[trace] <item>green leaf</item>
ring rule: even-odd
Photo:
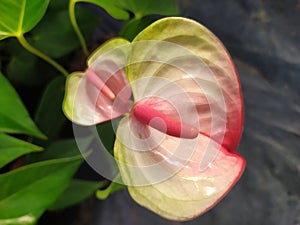
[[[113,149],[115,138],[115,133],[114,128],[110,120],[105,122],[101,123],[97,125],[96,126],[98,134],[99,139],[100,137],[101,142],[105,148],[106,149],[113,155]]]
[[[32,213],[15,218],[5,219],[0,219],[0,225],[35,225],[42,213],[40,212],[36,213]]]
[[[178,15],[179,11],[175,0],[166,0],[160,1],[162,0],[142,0],[144,1],[138,0],[126,0],[128,1],[120,0],[114,0],[113,3],[120,8],[128,10],[134,13],[135,17],[136,18],[140,18],[144,16],[153,14],[166,15]]]
[[[7,68],[7,75],[14,83],[18,83],[30,85],[36,85],[40,83],[45,78],[43,77],[42,77],[40,73],[32,73],[35,69],[37,65],[37,62],[40,61],[36,56],[28,52],[23,50],[24,51],[20,51],[18,54],[12,55],[12,56]],[[36,77],[37,79],[34,78]]]
[[[47,12],[47,13],[39,25],[31,31],[32,37],[32,44],[38,49],[50,56],[54,58],[59,58],[79,48],[80,44],[78,40],[71,24],[67,8],[63,10],[55,11],[54,10]],[[85,24],[82,27],[83,33],[87,35],[87,40],[91,39],[92,32],[96,29],[96,27],[99,23],[99,17],[95,14],[89,10],[81,7],[76,10],[76,17],[80,24]],[[58,30],[58,26],[59,28],[59,33]]]
[[[10,60],[7,67],[7,76],[12,83],[18,85],[33,86],[37,86],[46,83],[53,75],[54,68],[47,63],[36,56],[30,53],[23,48],[16,39],[9,39],[6,43],[4,50],[10,56]]]
[[[3,133],[0,133],[0,168],[9,163],[15,159],[23,155],[27,154],[31,152],[41,151],[43,149],[40,147],[32,144],[18,139],[10,136]]]
[[[110,14],[110,15],[116,19],[124,20],[128,20],[130,17],[130,13],[125,10],[119,7],[114,4],[114,1],[108,0],[72,0],[75,2],[84,2],[91,3],[97,5],[102,8]]]
[[[65,77],[60,76],[52,80],[46,88],[41,99],[35,118],[36,123],[42,131],[48,138],[47,140],[37,140],[34,142],[39,144],[43,143],[44,144],[49,143],[56,139],[59,135],[62,128],[66,121],[66,118],[63,113],[61,107],[64,95]]]
[[[129,11],[135,15],[135,18],[140,18],[144,16],[153,14],[168,15],[178,15],[179,11],[175,0],[142,0],[144,1],[138,0],[126,0],[128,1],[120,0],[78,0],[75,2],[87,2],[95,4],[103,8],[113,17],[117,19],[126,20],[130,19]]]
[[[79,4],[79,7],[76,7],[76,11],[75,13],[78,24],[80,26],[84,36],[87,41],[91,41],[96,29],[98,28],[100,23],[104,22],[106,21],[102,21],[98,14],[88,8],[82,7]]]
[[[75,157],[51,160],[31,164],[5,174],[0,175],[0,219],[8,219],[23,216],[38,211],[44,211],[51,205],[52,205],[65,189],[74,173],[83,160],[79,155]]]
[[[79,151],[78,146],[78,144],[80,148],[85,154],[91,142],[92,138],[88,137],[86,138],[70,139],[53,142],[48,146],[46,148],[42,153],[38,153],[33,155],[30,155],[27,160],[27,163],[39,162],[40,161],[49,160],[59,158],[74,157],[79,155],[83,153]]]
[[[55,0],[51,0],[47,11],[50,10],[48,11],[53,10],[63,10],[67,8],[68,8],[69,1]]]
[[[94,193],[97,189],[101,187],[103,185],[99,182],[94,182],[81,180],[73,179],[69,184],[67,188],[62,195],[58,198],[54,204],[50,206],[49,210],[59,210],[73,205],[78,203],[82,201]]]
[[[145,28],[155,21],[155,19],[148,17],[142,17],[144,18],[134,19],[131,20],[127,23],[126,23],[120,33],[120,36],[130,41],[132,41],[136,35],[142,31]]]
[[[0,103],[1,107],[0,116],[0,132],[15,133],[21,133],[25,134],[32,135],[39,138],[46,138],[38,129],[30,117],[19,97],[17,93],[13,88],[8,81],[0,71]]]
[[[49,3],[49,0],[1,0],[0,3],[0,40],[5,38],[14,36],[16,37],[29,31],[40,21],[45,13]]]

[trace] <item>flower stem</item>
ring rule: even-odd
[[[20,44],[27,50],[33,54],[41,58],[50,64],[54,67],[60,72],[64,75],[67,76],[68,76],[69,73],[59,64],[51,58],[34,47],[29,43],[26,40],[23,34],[21,34],[17,36],[17,38]]]
[[[81,45],[83,51],[86,56],[88,55],[88,51],[85,40],[82,33],[81,32],[78,25],[75,14],[75,8],[76,0],[70,0],[69,3],[69,14],[71,23],[77,35]]]

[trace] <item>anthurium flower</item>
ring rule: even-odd
[[[220,201],[238,180],[244,170],[245,160],[236,151],[241,135],[243,122],[243,107],[241,91],[238,78],[230,56],[219,40],[208,30],[197,22],[183,18],[172,17],[159,20],[145,29],[130,43],[119,38],[107,43],[90,58],[89,66],[85,73],[71,75],[67,82],[64,110],[67,116],[74,122],[85,125],[95,124],[125,114],[117,129],[114,153],[122,179],[133,199],[141,205],[168,219],[182,221],[191,219],[207,211]],[[107,53],[114,46],[119,50]],[[134,103],[129,99],[132,91]]]
[[[129,100],[131,96],[131,92],[130,88],[126,86],[128,84],[124,70],[129,44],[125,39],[117,38],[109,41],[95,50],[93,54],[90,55],[87,62],[88,67],[85,72],[74,72],[67,78],[66,92],[63,105],[63,110],[66,116],[72,121],[81,125],[91,125],[113,119],[129,111],[131,103]]]

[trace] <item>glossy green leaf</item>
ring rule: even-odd
[[[49,0],[1,0],[0,3],[0,40],[8,37],[15,36],[19,36],[31,30],[42,18],[45,13],[49,3]]]
[[[140,18],[144,16],[152,14],[167,15],[178,15],[179,11],[175,0],[162,0],[164,1],[158,0],[142,0],[144,1],[136,0],[126,0],[128,1],[120,0],[114,0],[113,3],[120,8],[128,10],[134,13],[134,14],[136,18]]]
[[[38,146],[32,144],[18,139],[10,136],[3,133],[0,133],[0,168],[17,158],[28,153],[40,151],[42,150],[42,148]]]
[[[79,48],[80,44],[78,40],[71,24],[67,8],[61,10],[49,10],[41,22],[38,26],[32,30],[31,35],[32,39],[32,44],[38,49],[50,56],[54,58],[59,58]],[[96,28],[99,23],[99,17],[94,13],[87,9],[80,7],[76,11],[76,16],[79,24],[84,24],[81,26],[84,34],[86,35],[86,39],[90,41],[92,34]],[[57,31],[59,26],[59,32]]]
[[[54,140],[60,135],[60,131],[65,123],[66,122],[66,118],[63,113],[61,107],[64,95],[65,77],[57,77],[50,82],[46,88],[43,94],[35,116],[35,121],[37,125],[48,138],[47,140],[36,140],[35,143],[43,144],[52,142]]]
[[[116,19],[127,20],[130,18],[130,13],[125,10],[121,8],[114,4],[114,1],[108,0],[73,0],[71,1],[78,2],[84,2],[91,3],[97,5],[107,11],[110,15]]]
[[[1,107],[0,114],[0,131],[10,133],[19,133],[31,135],[40,138],[46,138],[38,129],[30,117],[19,97],[17,93],[4,76],[4,75],[0,73],[0,103]]]
[[[58,198],[54,204],[49,207],[49,210],[58,210],[71,206],[80,202],[84,200],[88,197],[92,195],[98,189],[102,186],[101,182],[95,182],[82,180],[74,179],[72,179],[67,188],[62,195]]]
[[[0,175],[0,219],[8,219],[23,216],[38,211],[46,210],[49,206],[53,204],[58,197],[65,189],[74,173],[83,160],[79,155],[75,157],[51,160],[36,163],[25,166],[5,174]]]

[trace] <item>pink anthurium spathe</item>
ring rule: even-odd
[[[63,110],[66,116],[72,121],[81,125],[91,125],[100,123],[117,117],[129,111],[131,104],[130,98],[131,96],[131,91],[129,87],[125,88],[128,83],[124,71],[129,44],[125,39],[117,38],[107,42],[94,51],[94,53],[88,58],[88,69],[84,72],[75,72],[70,75],[67,80],[66,91],[63,106]]]
[[[236,153],[242,131],[243,119],[243,108],[242,97],[238,78],[230,57],[221,42],[207,29],[194,21],[183,18],[174,17],[158,20],[141,32],[130,44],[120,38],[109,42],[90,58],[89,66],[85,73],[72,75],[67,84],[64,111],[71,120],[79,124],[88,125],[99,123],[127,113],[120,122],[117,130],[114,153],[122,179],[133,199],[141,205],[168,219],[182,221],[191,219],[207,211],[223,198],[240,177],[245,167],[245,160]],[[125,50],[111,53],[105,53],[115,46]],[[132,91],[134,103],[129,99]]]

